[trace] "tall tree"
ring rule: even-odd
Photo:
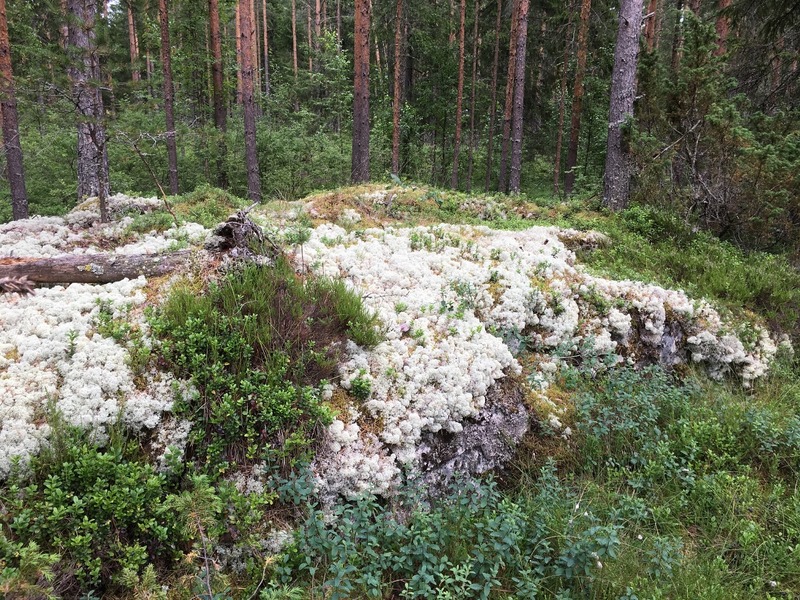
[[[164,104],[166,127],[166,137],[170,193],[176,196],[179,192],[178,179],[176,135],[174,116],[174,91],[171,62],[171,51],[169,33],[169,17],[167,0],[159,0],[159,16],[161,47],[161,56],[164,84]]]
[[[139,58],[138,39],[133,9],[132,0],[128,0],[127,5],[127,16],[129,39],[129,49],[131,65],[131,76],[133,82],[140,82],[141,76],[138,62]]]
[[[394,78],[393,101],[393,123],[392,146],[392,173],[399,176],[400,170],[400,160],[399,156],[400,142],[400,110],[402,99],[401,76],[402,38],[403,28],[403,0],[397,0],[396,6],[395,37]]]
[[[487,160],[485,178],[485,191],[488,192],[491,186],[492,158],[493,145],[496,121],[498,71],[499,65],[499,54],[502,8],[502,0],[497,0],[497,7],[495,31],[495,41],[492,68],[492,77],[490,106],[489,127],[487,145]]]
[[[676,0],[675,21],[673,31],[673,40],[671,62],[671,68],[673,75],[679,72],[684,39],[683,26],[684,16],[683,12],[685,4],[683,0]]]
[[[459,27],[459,46],[458,75],[455,126],[454,151],[451,180],[451,187],[455,189],[458,185],[458,170],[461,139],[462,123],[463,94],[465,71],[465,32],[466,10],[466,0],[460,0]]]
[[[645,26],[645,39],[648,52],[654,51],[657,31],[658,11],[658,6],[659,0],[649,0],[646,17]]]
[[[72,88],[72,100],[77,112],[77,177],[77,195],[80,200],[94,195],[99,198],[101,218],[104,222],[109,219],[106,200],[109,190],[109,176],[103,104],[99,86],[100,72],[95,30],[98,11],[97,0],[67,0],[68,48],[72,55],[68,69]]]
[[[18,127],[18,119],[8,29],[5,0],[0,0],[0,119],[2,123],[2,131],[12,203],[12,216],[14,220],[28,218],[28,201],[24,175],[23,160]]]
[[[557,136],[554,164],[554,192],[556,195],[560,194],[560,181],[561,165],[562,147],[564,128],[564,123],[567,89],[567,77],[572,35],[572,2],[568,10],[568,19],[564,44],[564,49],[559,90],[559,114]]]
[[[630,192],[631,162],[628,134],[629,121],[632,117],[636,90],[636,73],[643,6],[643,0],[620,0],[619,23],[615,51],[611,85],[607,148],[604,179],[604,204],[615,211],[624,209],[628,205]]]
[[[717,40],[717,46],[715,50],[715,55],[718,56],[724,55],[727,51],[727,41],[729,30],[729,17],[727,12],[731,5],[732,0],[719,0],[719,10],[716,22]]]
[[[354,49],[354,93],[351,179],[353,183],[369,181],[369,79],[370,57],[370,23],[371,19],[370,0],[355,0]]]
[[[470,116],[470,129],[468,161],[468,170],[466,188],[467,192],[471,191],[473,168],[473,159],[475,140],[475,114],[477,83],[478,61],[478,52],[480,44],[479,29],[480,4],[479,0],[475,0],[473,9],[474,15],[472,42],[473,45],[471,87],[470,106],[469,112]]]
[[[518,15],[516,60],[512,120],[512,136],[509,187],[510,193],[520,193],[522,151],[525,74],[527,32],[530,0],[520,0]]]
[[[500,165],[499,169],[498,190],[502,192],[508,192],[507,178],[507,170],[508,156],[510,148],[511,122],[513,114],[513,107],[516,57],[517,43],[518,11],[520,0],[512,0],[512,16],[508,63],[503,120],[503,130]]]
[[[242,51],[240,57],[240,68],[242,75],[242,97],[244,125],[245,159],[247,173],[248,197],[254,202],[260,202],[261,198],[260,179],[256,140],[256,118],[255,85],[253,42],[255,38],[255,27],[251,19],[252,13],[246,6],[240,8],[239,14],[240,22],[240,44]]]
[[[225,134],[227,128],[227,111],[224,94],[222,52],[219,9],[219,0],[209,0],[209,25],[211,54],[212,86],[214,113],[214,124],[220,134],[217,164],[217,184],[222,188],[226,188],[228,183],[225,162],[226,153]]]
[[[577,60],[573,92],[570,138],[566,161],[564,186],[566,195],[571,195],[576,175],[574,170],[577,163],[577,159],[581,122],[582,104],[584,93],[583,80],[586,72],[589,24],[591,11],[591,0],[582,0],[577,43]]]
[[[263,59],[264,81],[264,92],[265,96],[269,96],[271,91],[270,86],[269,49],[267,0],[262,0],[262,22],[263,44]]]

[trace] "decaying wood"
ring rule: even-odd
[[[142,254],[132,255],[106,254],[66,255],[47,258],[0,258],[0,293],[32,293],[34,286],[45,284],[91,283],[96,284],[109,283],[127,278],[131,280],[142,275],[149,278],[168,274],[187,266],[196,255],[196,251],[185,250],[166,254]],[[273,258],[282,252],[280,247],[265,235],[259,226],[247,216],[256,204],[237,212],[215,228],[205,246],[213,256],[225,255],[237,259],[254,259],[259,253],[267,252]]]
[[[140,276],[153,277],[164,275],[187,265],[192,255],[191,251],[186,250],[167,254],[116,255],[112,254],[67,255],[48,258],[10,258],[0,259],[0,281],[5,279],[16,280],[23,278],[34,284],[107,283],[121,280],[126,278],[133,279]]]
[[[34,292],[34,284],[24,276],[20,277],[4,277],[0,278],[0,292],[6,293],[33,294]]]

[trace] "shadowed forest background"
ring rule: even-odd
[[[527,9],[527,42],[521,76],[513,61],[519,44],[517,6],[508,1],[423,2],[400,0],[365,5],[368,10],[369,178],[376,180],[400,179],[469,191],[507,191],[509,164],[518,152],[521,193],[533,196],[576,194],[602,201],[609,118],[609,95],[619,21],[617,1],[532,2]],[[796,252],[800,153],[798,135],[798,8],[789,0],[762,2],[651,0],[643,7],[634,116],[623,123],[622,142],[631,165],[630,201],[669,208],[686,220],[748,249]],[[245,1],[253,36],[241,35],[239,2],[174,0],[164,4],[173,80],[177,191],[184,193],[203,185],[220,186],[239,196],[247,195],[241,57],[251,62],[259,191],[267,198],[298,199],[312,190],[333,188],[351,180],[355,5],[350,1],[285,2]],[[97,70],[87,85],[99,89],[104,111],[94,122],[106,130],[110,190],[159,194],[158,184],[171,191],[165,116],[164,42],[156,0],[96,2],[97,17],[88,28],[96,45]],[[67,1],[35,0],[8,3],[8,26],[25,175],[31,214],[59,214],[77,204],[76,98],[69,72],[86,57],[67,36]],[[209,11],[219,12],[219,57],[215,56]],[[0,204],[1,220],[10,218],[9,201]],[[10,197],[4,179],[0,195]]]

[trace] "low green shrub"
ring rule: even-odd
[[[363,345],[373,345],[380,339],[375,316],[365,310],[360,299],[341,282],[317,278],[299,279],[286,259],[280,257],[273,266],[249,265],[230,274],[201,295],[187,289],[176,289],[151,319],[152,330],[159,340],[158,350],[169,369],[182,377],[190,378],[200,391],[198,396],[176,406],[175,411],[193,420],[194,428],[190,435],[191,449],[204,462],[245,462],[268,458],[297,459],[310,457],[310,445],[318,423],[327,423],[332,417],[332,412],[321,400],[317,386],[321,381],[334,375],[339,355],[347,337]]]
[[[186,538],[180,532],[180,524],[174,512],[165,504],[168,494],[165,478],[148,465],[130,459],[117,443],[106,449],[99,449],[81,438],[80,434],[70,433],[68,439],[63,440],[58,455],[45,454],[34,459],[31,465],[32,481],[17,480],[1,490],[0,535],[0,562],[21,574],[33,564],[62,596],[77,596],[77,590],[107,591],[119,586],[122,571],[138,573],[150,563],[165,567],[176,559]],[[54,558],[57,562],[54,576],[51,565]]]

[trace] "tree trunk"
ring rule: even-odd
[[[714,53],[716,57],[724,55],[727,51],[726,45],[729,32],[729,18],[727,14],[727,10],[731,5],[731,0],[719,0],[719,13],[716,20],[717,46]]]
[[[475,141],[475,117],[476,91],[478,64],[478,51],[480,43],[479,32],[479,26],[480,4],[479,0],[475,0],[474,5],[473,42],[472,69],[470,107],[470,118],[468,162],[468,168],[466,188],[467,193],[471,191],[471,187],[473,171],[473,157]]]
[[[701,4],[701,0],[689,0],[689,7],[695,14],[699,16],[700,14]]]
[[[466,10],[466,0],[460,0],[459,31],[459,58],[458,77],[455,122],[454,153],[451,178],[451,187],[456,190],[458,186],[458,170],[461,141],[462,123],[463,94],[465,71],[464,67],[465,63],[465,32]]]
[[[28,218],[28,201],[24,176],[23,159],[18,127],[18,119],[9,40],[5,0],[0,0],[0,119],[2,123],[2,131],[8,177],[11,193],[12,217],[15,220]]]
[[[228,184],[227,173],[225,162],[227,152],[225,135],[227,128],[227,109],[225,101],[223,79],[223,70],[219,8],[219,0],[209,0],[209,17],[210,39],[212,62],[211,66],[212,74],[212,84],[214,111],[214,120],[215,126],[219,133],[219,143],[217,165],[217,183],[220,188],[226,188]]]
[[[628,121],[632,118],[636,88],[636,72],[643,5],[643,0],[621,0],[619,22],[611,86],[607,149],[604,179],[604,204],[614,211],[622,210],[628,206],[630,191],[631,163],[629,141],[627,137]]]
[[[503,119],[503,132],[500,165],[499,170],[498,192],[508,192],[507,177],[507,164],[510,145],[511,125],[511,121],[513,112],[514,82],[517,42],[517,33],[518,21],[517,17],[520,0],[513,0],[512,17],[507,76],[505,98],[505,105]]]
[[[485,191],[488,192],[491,186],[492,160],[493,145],[496,121],[497,93],[499,58],[499,50],[502,12],[502,0],[497,0],[497,10],[495,32],[495,42],[493,58],[489,126],[487,146],[487,159],[485,179]]]
[[[352,150],[351,179],[353,183],[369,181],[369,110],[370,20],[371,14],[369,0],[355,0],[355,17],[354,34],[355,38],[354,53],[354,104]]]
[[[528,21],[530,0],[520,0],[517,33],[517,45],[515,67],[515,77],[512,119],[512,132],[511,165],[509,181],[509,192],[514,193],[520,193],[523,126],[523,116],[524,104],[526,49]]]
[[[314,54],[313,49],[312,23],[311,8],[310,0],[307,0],[307,32],[308,54],[308,64],[309,72],[313,72],[314,68],[313,67]]]
[[[131,0],[128,0],[127,12],[128,22],[129,44],[131,67],[131,76],[133,82],[139,82],[141,79],[141,75],[138,63],[139,56],[137,35],[136,31],[133,8],[132,7]]]
[[[658,0],[649,0],[647,11],[645,27],[645,39],[648,52],[653,52],[655,46],[657,27],[656,29],[657,22]]]
[[[298,71],[298,52],[297,47],[296,4],[296,0],[291,0],[291,18],[292,22],[291,26],[292,34],[292,45],[293,67],[295,82],[297,81]]]
[[[262,0],[262,12],[263,52],[264,84],[264,93],[267,98],[270,94],[270,79],[269,58],[269,54],[268,50],[269,46],[268,25],[267,0]]]
[[[400,172],[400,109],[402,100],[401,77],[402,38],[403,24],[403,0],[397,0],[396,7],[395,38],[394,90],[393,91],[393,123],[392,146],[392,173],[399,176]]]
[[[570,139],[565,168],[565,193],[568,197],[572,192],[575,179],[574,169],[577,163],[577,159],[581,122],[582,102],[584,94],[583,80],[586,72],[589,24],[591,9],[591,0],[582,0],[577,45],[577,62],[573,93]]]
[[[161,55],[164,83],[164,103],[166,127],[166,139],[167,149],[170,193],[174,195],[179,194],[175,122],[174,117],[174,90],[172,77],[170,44],[169,35],[169,20],[167,0],[159,0],[159,17],[161,40]]]
[[[143,275],[147,277],[157,277],[185,267],[189,264],[193,251],[185,250],[169,254],[117,255],[113,254],[79,255],[66,255],[43,259],[5,258],[0,259],[0,279],[7,278],[16,279],[24,277],[36,284],[107,283],[121,280],[126,278],[133,279]]]
[[[560,180],[561,158],[564,127],[564,123],[566,100],[567,78],[568,67],[572,34],[572,6],[570,6],[564,46],[564,51],[560,84],[559,111],[559,121],[554,162],[554,195],[560,195]]]
[[[256,134],[256,107],[254,95],[254,64],[252,48],[255,36],[254,25],[251,20],[251,11],[245,6],[239,10],[241,39],[240,44],[242,51],[240,57],[240,68],[242,76],[242,97],[244,125],[245,159],[246,164],[249,199],[254,202],[260,202],[261,196]]]
[[[337,39],[341,44],[341,0],[337,0],[336,7],[336,29]]]
[[[68,44],[75,49],[76,59],[69,65],[69,74],[72,86],[73,102],[78,116],[77,169],[78,181],[77,192],[79,200],[96,195],[100,200],[101,221],[108,221],[107,207],[105,200],[109,192],[108,163],[104,122],[104,110],[98,83],[101,79],[95,37],[95,23],[97,16],[97,0],[68,0]]]
[[[59,0],[60,14],[62,21],[59,27],[59,47],[63,50],[67,49],[69,32],[68,27],[68,9],[67,0]]]
[[[237,81],[236,104],[241,104],[243,92],[242,89],[243,85],[241,67],[240,61],[243,49],[242,44],[241,19],[241,13],[242,9],[241,4],[241,0],[236,0],[235,9],[235,25],[236,47],[236,56],[239,63],[239,67],[237,70]]]
[[[676,0],[676,18],[674,26],[671,62],[671,69],[674,76],[680,70],[680,64],[682,55],[683,43],[683,20],[684,0]]]

